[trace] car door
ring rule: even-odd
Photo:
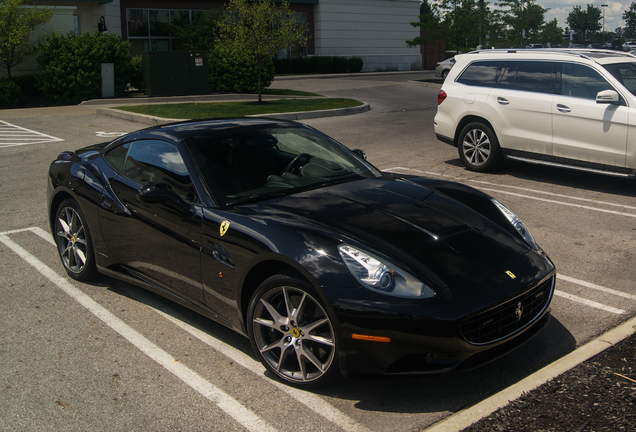
[[[601,74],[588,65],[566,62],[562,66],[559,94],[555,96],[552,108],[553,135],[552,148],[554,156],[592,163],[621,167],[625,167],[627,143],[628,121],[628,107],[624,105],[602,104],[595,103],[597,93],[604,90],[616,90]]]
[[[492,117],[498,129],[497,134],[502,148],[529,152],[550,155],[552,151],[551,146],[552,137],[551,108],[554,95],[555,76],[554,72],[555,62],[539,61],[506,61],[502,70],[502,75],[498,85],[488,96],[487,104]]]
[[[111,259],[146,281],[190,299],[203,303],[204,298],[201,280],[200,239],[202,210],[197,198],[188,172],[176,146],[168,142],[152,139],[127,142],[106,153],[104,157],[118,173],[110,180],[100,208],[100,222],[106,243],[112,255]]]

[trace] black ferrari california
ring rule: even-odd
[[[546,324],[555,282],[555,267],[516,215],[495,199],[475,189],[453,182],[382,172],[366,161],[362,150],[350,150],[316,130],[298,123],[256,119],[186,122],[141,130],[109,142],[61,153],[49,168],[48,195],[50,225],[65,271],[81,282],[102,273],[151,290],[248,336],[257,358],[280,380],[299,387],[317,387],[342,374],[429,374],[473,367],[504,354],[536,334]]]

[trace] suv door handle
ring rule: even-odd
[[[561,104],[557,104],[556,106],[557,110],[564,113],[568,113],[572,111],[571,110],[568,106]]]
[[[497,97],[497,102],[502,105],[508,105],[509,103],[510,102],[506,99],[502,97]]]

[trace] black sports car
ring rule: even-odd
[[[554,289],[555,267],[514,213],[488,195],[459,183],[381,172],[366,161],[362,150],[352,151],[310,127],[291,122],[256,119],[235,120],[186,122],[142,130],[106,143],[61,153],[50,167],[48,188],[50,224],[64,268],[71,277],[83,282],[101,272],[154,291],[207,316],[249,337],[257,358],[275,375],[292,386],[313,387],[324,384],[339,374],[381,374],[435,373],[476,366],[513,349],[543,328]]]

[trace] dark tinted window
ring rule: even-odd
[[[514,62],[506,62],[502,72],[502,78],[498,87],[525,91],[530,91],[540,93],[554,93],[554,88],[553,71],[554,63],[541,61],[518,61]]]
[[[466,68],[457,81],[465,85],[489,87],[493,87],[495,84],[500,70],[503,63],[502,61],[477,61],[472,63]]]
[[[595,70],[588,66],[574,63],[564,63],[562,67],[561,84],[561,94],[563,95],[588,99],[595,100],[598,92],[605,90],[613,89],[613,87]]]
[[[141,185],[146,185],[150,183],[165,184],[182,198],[188,201],[195,201],[193,185],[182,158],[176,147],[169,143],[157,140],[139,140],[117,147],[104,156],[128,178]]]

